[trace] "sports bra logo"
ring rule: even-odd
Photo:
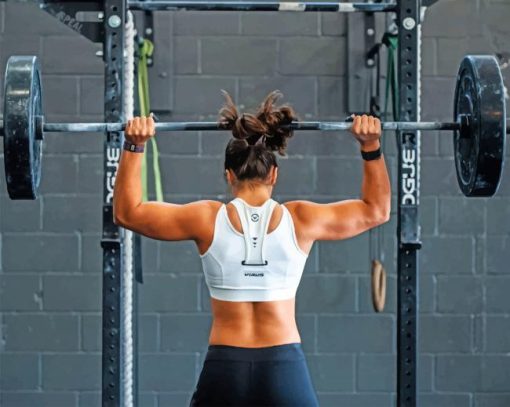
[[[252,273],[247,272],[243,274],[247,277],[263,277],[264,275],[264,273],[263,272],[255,273],[252,272]]]
[[[251,219],[253,222],[257,222],[259,219],[259,215],[257,214],[253,214],[251,215]]]

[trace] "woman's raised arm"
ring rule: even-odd
[[[141,166],[143,154],[135,151],[142,150],[147,140],[155,134],[154,122],[152,117],[137,117],[128,122],[125,133],[126,141],[133,147],[129,150],[123,150],[116,177],[113,197],[114,219],[116,224],[151,238],[162,240],[192,240],[199,241],[205,236],[211,233],[212,219],[219,203],[214,201],[198,201],[186,204],[179,204],[156,202],[142,202]]]
[[[391,201],[391,187],[384,158],[381,154],[379,158],[363,162],[363,177],[360,199],[354,199],[322,204],[306,201],[294,201],[285,203],[293,217],[298,237],[304,241],[311,242],[318,240],[336,240],[350,238],[389,220]],[[377,151],[380,147],[381,124],[377,118],[364,115],[354,117],[352,132],[361,145],[361,151],[366,152]]]

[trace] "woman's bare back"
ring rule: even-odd
[[[280,344],[301,342],[295,319],[295,298],[278,301],[254,302],[240,302],[222,301],[211,297],[211,305],[213,321],[209,338],[209,344],[222,344],[243,347],[259,347],[272,346]],[[239,233],[243,233],[240,219],[235,208],[232,204],[227,204],[226,208],[229,220],[232,225]],[[277,228],[282,219],[283,213],[282,205],[277,205],[274,210],[268,226],[269,234]],[[209,239],[203,241],[198,247],[201,254],[205,253],[212,242],[213,232]],[[221,203],[217,203],[217,209],[221,208]],[[210,224],[214,225],[214,218]]]

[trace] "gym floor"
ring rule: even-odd
[[[101,318],[102,250],[103,134],[58,134],[46,137],[41,197],[34,202],[8,200],[0,154],[0,406],[99,406],[101,402]],[[492,198],[467,199],[458,191],[451,134],[422,133],[420,209],[423,247],[419,254],[419,305],[420,309],[418,397],[420,407],[500,407],[510,405],[510,275],[510,170],[507,164],[498,194]],[[237,12],[155,12],[156,44],[150,89],[154,109],[168,111],[163,120],[214,120],[222,101],[220,89],[227,89],[246,108],[254,107],[269,91],[279,88],[304,120],[343,120],[347,114],[346,93],[346,14],[329,13],[243,13]],[[396,404],[396,204],[390,220],[378,235],[388,277],[386,310],[379,314],[373,312],[370,295],[370,233],[342,242],[321,242],[314,245],[297,296],[297,319],[307,360],[321,406],[388,407]],[[144,284],[138,286],[138,336],[140,407],[185,406],[189,401],[204,359],[210,323],[210,307],[197,252],[193,243],[158,242],[143,238]],[[69,29],[31,3],[0,2],[0,72],[10,55],[37,54],[42,62],[45,113],[47,121],[103,121],[103,62],[95,53],[102,49]],[[452,103],[458,64],[465,54],[501,54],[507,61],[510,56],[510,2],[503,0],[439,0],[425,15],[422,44],[422,120],[452,120]],[[362,171],[357,144],[346,133],[299,133],[289,142],[288,159],[280,160],[280,179],[275,198],[279,201],[301,198],[323,202],[359,196]],[[229,199],[222,175],[223,153],[229,134],[182,132],[158,137],[165,200],[181,203],[204,198],[224,200]],[[397,191],[395,138],[388,132],[383,145],[395,195]],[[510,85],[510,69],[502,65],[505,83]],[[0,105],[3,101],[3,74],[0,78]]]

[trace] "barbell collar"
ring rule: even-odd
[[[44,116],[42,115],[39,115],[35,116],[35,136],[37,140],[43,140],[44,138]]]

